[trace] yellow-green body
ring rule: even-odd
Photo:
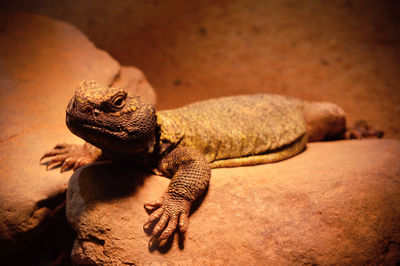
[[[278,95],[257,94],[251,95],[226,97],[198,102],[176,109],[161,111],[157,112],[157,121],[161,127],[161,141],[165,143],[177,143],[181,140],[180,145],[193,148],[201,152],[206,158],[212,168],[221,167],[229,167],[273,162],[285,159],[297,154],[305,148],[307,141],[306,124],[302,111],[302,101]]]

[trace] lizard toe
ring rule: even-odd
[[[151,234],[152,232],[152,225],[154,225],[154,222],[160,219],[161,215],[162,216],[164,212],[165,211],[161,208],[152,213],[149,217],[147,221],[144,225],[143,228],[145,232]]]
[[[170,217],[167,227],[166,227],[158,238],[160,242],[168,239],[174,232],[175,231],[178,224],[178,217],[174,216],[176,217]]]
[[[63,172],[68,170],[69,169],[73,167],[74,163],[74,161],[70,158],[66,158],[68,159],[65,159],[60,168],[60,172]]]
[[[62,155],[59,155],[55,156],[48,161],[43,164],[46,164],[46,170],[52,169],[59,165],[63,164],[63,163],[67,157],[68,156]]]
[[[54,149],[51,150],[47,152],[41,157],[39,161],[41,162],[44,159],[49,157],[63,154],[67,152],[66,150]]]
[[[63,149],[69,146],[69,144],[65,143],[57,143],[59,144],[55,145],[54,149]]]
[[[183,234],[185,234],[187,230],[188,226],[189,218],[189,213],[184,212],[183,214],[182,212],[179,218],[179,231]]]
[[[149,212],[153,212],[155,210],[159,208],[163,205],[163,197],[160,198],[154,201],[147,203],[144,204],[144,208]]]
[[[170,218],[168,214],[164,213],[163,214],[157,223],[154,227],[153,230],[152,235],[157,235],[162,232],[165,227],[167,224]]]

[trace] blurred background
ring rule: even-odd
[[[194,101],[220,96],[263,92],[284,94],[309,100],[330,101],[341,105],[348,115],[349,125],[359,120],[366,120],[373,128],[385,130],[385,137],[400,139],[400,2],[387,0],[312,0],[304,1],[290,0],[268,1],[246,0],[237,1],[227,0],[214,1],[210,0],[195,1],[173,0],[168,1],[154,0],[98,0],[94,1],[82,0],[57,1],[40,0],[36,1],[0,1],[2,11],[17,10],[38,13],[73,24],[83,31],[96,46],[107,51],[123,65],[132,65],[142,69],[157,93],[159,109],[174,108]]]

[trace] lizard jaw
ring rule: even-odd
[[[123,130],[118,131],[114,131],[104,127],[100,127],[88,124],[81,124],[81,128],[82,127],[88,130],[89,130],[103,134],[105,133],[106,134],[115,136],[121,138],[127,138],[129,133]]]
[[[66,123],[69,129],[75,134],[75,132],[83,132],[102,135],[106,135],[110,137],[114,137],[120,139],[120,140],[125,139],[129,139],[130,136],[135,136],[134,131],[132,135],[128,131],[121,129],[114,130],[103,125],[96,125],[89,123],[86,121],[82,119],[73,116],[67,113],[66,118]],[[82,134],[76,134],[84,139],[84,136],[80,136]]]
[[[101,149],[112,151],[136,154],[137,153],[143,151],[144,147],[146,146],[147,140],[142,139],[138,133],[134,130],[123,130],[119,129],[115,130],[112,130],[102,125],[96,125],[90,124],[86,121],[82,119],[73,116],[67,113],[66,118],[66,123],[70,131],[74,134],[95,146]]]

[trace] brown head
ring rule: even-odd
[[[71,99],[66,110],[66,123],[71,132],[97,147],[109,152],[118,152],[130,154],[136,154],[145,151],[154,138],[156,126],[156,116],[154,107],[146,100],[138,96],[130,95],[123,89],[104,86],[90,80],[85,80],[78,85],[74,95]]]

